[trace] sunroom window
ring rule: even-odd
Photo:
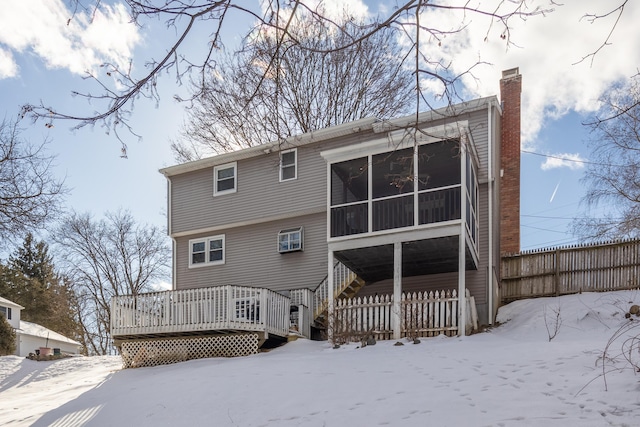
[[[291,252],[295,251],[299,251],[303,249],[302,242],[303,244],[302,238],[303,236],[302,227],[282,230],[278,233],[278,251],[281,253]]]
[[[364,233],[368,231],[368,190],[369,186],[368,171],[368,157],[364,157],[337,163],[331,164],[331,237]]]
[[[189,241],[190,252],[189,267],[224,264],[224,235],[220,235],[201,239],[194,239]]]

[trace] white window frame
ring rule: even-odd
[[[303,226],[282,230],[279,231],[277,239],[278,251],[280,253],[285,253],[301,251],[303,250],[303,241],[304,243],[303,234]],[[286,249],[282,250],[280,245],[281,237],[284,236],[290,236],[296,233],[299,233],[299,247],[295,248],[291,248],[290,246]],[[289,244],[290,244],[290,237],[288,240]]]
[[[234,298],[233,310],[234,316],[234,320],[239,321],[254,323],[260,323],[260,301],[259,297],[247,297],[243,298]]]
[[[0,315],[4,315],[7,320],[11,320],[12,318],[12,312],[11,307],[0,306]]]
[[[280,152],[280,165],[279,172],[280,182],[290,181],[297,179],[297,169],[298,171],[297,162],[298,164],[297,148],[292,148],[294,149],[284,150]],[[283,155],[289,153],[294,152],[294,161],[292,165],[283,165]],[[290,178],[283,178],[283,174],[285,167],[289,168],[294,167],[294,176]]]
[[[214,173],[213,182],[214,180],[213,191],[213,197],[217,196],[234,193],[237,191],[237,162],[233,162],[225,164],[216,166],[215,165],[213,175]],[[234,184],[232,188],[226,190],[218,191],[218,171],[223,170],[229,169],[233,168],[234,173],[233,176]],[[231,179],[230,177],[225,179]]]
[[[218,235],[203,238],[193,239],[189,240],[189,268],[195,268],[208,266],[219,265],[225,264],[226,253],[225,240],[225,235]],[[221,243],[222,260],[209,261],[209,254],[210,242],[215,241],[220,239]],[[205,261],[201,262],[193,263],[193,257],[194,253],[193,248],[196,243],[204,243],[205,249]]]

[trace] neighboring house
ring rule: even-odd
[[[20,328],[20,311],[25,308],[11,301],[0,296],[0,315],[3,315],[8,321],[12,328],[16,330]]]
[[[151,337],[179,337],[244,331],[262,333],[260,340],[288,333],[288,324],[271,327],[274,317],[288,316],[291,303],[303,335],[312,335],[310,326],[325,328],[330,336],[336,329],[335,298],[393,295],[384,315],[391,318],[388,332],[394,339],[409,335],[402,293],[447,290],[450,330],[461,335],[472,312],[482,324],[492,324],[496,313],[500,253],[519,246],[519,177],[521,77],[517,69],[505,71],[501,81],[502,103],[492,96],[392,120],[365,119],[266,144],[162,169],[168,181],[168,232],[173,241],[173,291],[115,298],[112,302],[112,334],[118,345]],[[505,204],[510,211],[501,210],[501,198],[518,195]],[[128,354],[149,352],[133,345]],[[455,294],[473,297],[458,304]],[[367,321],[380,316],[367,313]]]
[[[47,347],[53,349],[59,349],[61,353],[75,354],[79,354],[81,349],[81,344],[58,333],[35,323],[20,320],[20,311],[25,308],[5,298],[0,297],[0,315],[4,315],[16,332],[16,350],[15,354],[19,356],[27,356],[41,347]]]

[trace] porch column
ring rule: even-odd
[[[394,245],[394,278],[393,283],[394,287],[393,300],[393,312],[392,316],[393,334],[393,339],[397,340],[401,339],[401,304],[402,282],[402,243],[397,241]]]
[[[334,341],[334,275],[333,267],[335,262],[334,257],[333,251],[329,249],[328,254],[328,263],[327,286],[327,300],[328,304],[327,313],[328,318],[327,321],[327,328],[328,338],[329,342],[333,343]]]
[[[458,336],[462,337],[466,335],[466,285],[465,281],[466,271],[465,255],[466,251],[466,241],[467,225],[466,221],[467,201],[468,199],[467,194],[469,190],[466,183],[466,166],[467,157],[466,153],[468,141],[466,138],[461,138],[462,153],[461,154],[461,216],[459,238],[458,281]]]

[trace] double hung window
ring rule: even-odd
[[[214,168],[214,191],[213,195],[217,196],[230,193],[235,193],[237,188],[237,162],[216,166]]]
[[[224,264],[225,260],[225,239],[223,235],[199,239],[194,239],[189,241],[190,254],[189,263],[189,267]]]
[[[280,155],[280,181],[293,180],[297,178],[297,149],[285,150],[287,151],[282,151]]]

